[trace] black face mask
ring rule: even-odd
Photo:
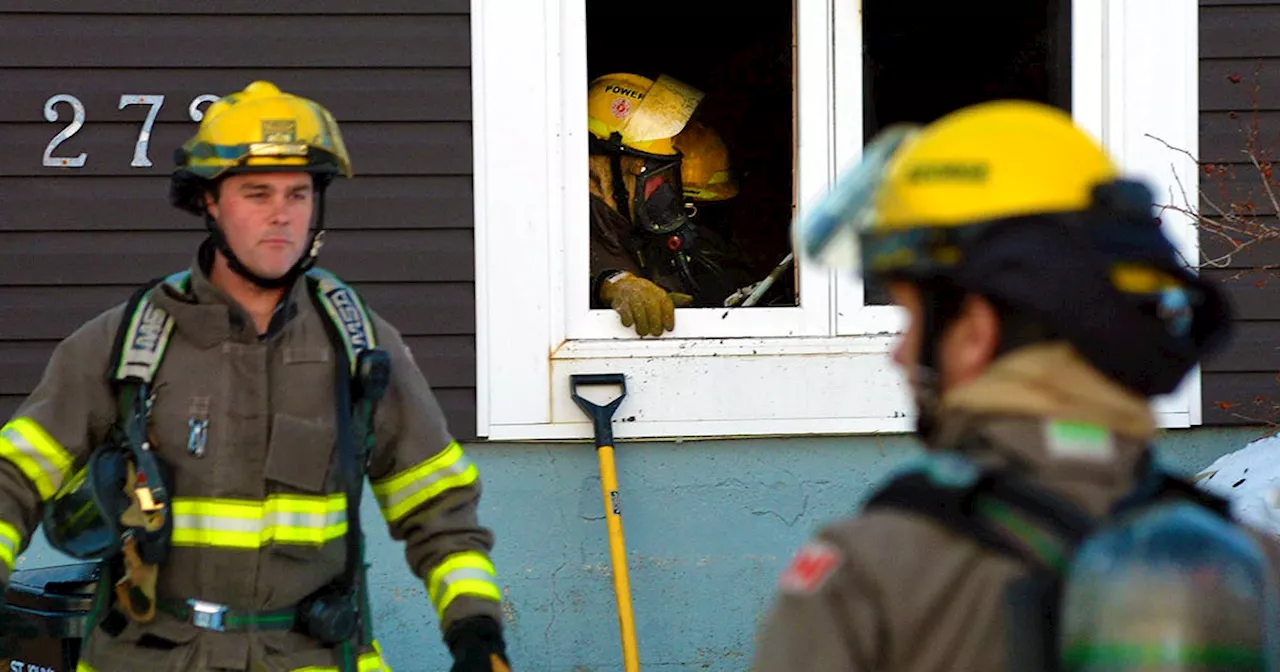
[[[646,232],[655,235],[670,234],[688,226],[690,219],[684,204],[680,171],[681,161],[678,157],[669,161],[646,159],[641,174],[634,176],[635,190],[632,202],[633,222]]]
[[[715,261],[709,259],[699,251],[697,227],[684,199],[681,177],[681,157],[651,154],[620,145],[620,137],[604,140],[592,137],[590,143],[592,154],[610,156],[612,178],[610,187],[621,214],[631,221],[637,232],[637,239],[631,243],[633,253],[638,254],[643,266],[661,267],[682,277],[690,291],[700,295],[705,288],[718,296],[733,291],[732,283]],[[644,160],[641,172],[633,176],[623,172],[622,155],[637,157]],[[626,179],[633,179],[633,195],[628,198]]]

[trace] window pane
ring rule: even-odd
[[[956,2],[952,0],[863,0],[864,79],[863,143],[885,126],[902,121],[928,123],[956,109],[988,100],[1010,98],[1036,100],[1070,111],[1070,0],[985,0],[981,2]],[[888,304],[883,288],[872,282],[867,285],[865,303],[876,305]]]
[[[644,5],[645,16],[667,17],[665,21],[638,23],[634,4],[594,0],[587,2],[588,114],[592,137],[591,179],[592,203],[591,242],[592,308],[610,308],[600,295],[600,280],[615,270],[625,270],[654,282],[666,291],[692,295],[692,307],[741,306],[762,280],[769,288],[751,301],[755,306],[797,306],[795,268],[789,263],[773,273],[790,253],[789,229],[795,202],[795,111],[794,4],[778,0],[730,4],[693,0],[652,0]]]

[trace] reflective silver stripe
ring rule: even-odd
[[[36,466],[48,479],[53,491],[57,491],[61,486],[63,479],[63,472],[55,465],[41,451],[13,426],[8,426],[0,430],[0,436],[6,440],[17,450],[18,454]]]
[[[211,546],[247,549],[259,548],[267,543],[298,544],[323,544],[341,537],[347,530],[345,499],[342,495],[321,497],[284,495],[273,497],[265,501],[174,498],[172,505],[174,527],[172,539],[175,545],[192,546]]]
[[[469,567],[463,567],[449,572],[442,577],[440,581],[439,593],[443,594],[447,593],[451,585],[458,582],[468,580],[475,580],[493,584],[495,576],[485,569]]]
[[[395,510],[400,504],[446,479],[453,479],[461,476],[473,466],[469,458],[464,455],[452,464],[433,471],[429,474],[419,478],[395,493],[386,496],[383,500],[383,508],[389,510]],[[446,488],[442,488],[441,491],[455,486],[451,485]]]
[[[325,514],[294,512],[269,512],[260,518],[248,518],[225,516],[175,513],[173,517],[174,525],[180,529],[197,529],[211,531],[258,533],[271,528],[297,528],[322,529],[346,522],[347,518],[345,510]]]
[[[264,526],[318,528],[323,528],[347,521],[346,510],[339,510],[325,513],[314,513],[281,511],[269,512],[263,519]]]

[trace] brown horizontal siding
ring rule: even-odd
[[[1220,210],[1231,212],[1233,205],[1257,219],[1264,228],[1280,227],[1267,186],[1245,154],[1253,124],[1257,122],[1257,149],[1274,153],[1280,146],[1280,43],[1274,37],[1280,33],[1280,0],[1200,0],[1200,138],[1200,159],[1223,167],[1225,174],[1200,174],[1200,212],[1221,221]],[[1280,384],[1275,377],[1280,370],[1280,275],[1259,268],[1280,263],[1280,241],[1255,242],[1237,252],[1234,246],[1255,239],[1258,230],[1212,232],[1206,228],[1201,231],[1202,262],[1215,261],[1215,267],[1205,267],[1204,276],[1221,283],[1236,309],[1236,335],[1230,347],[1203,363],[1203,417],[1207,424],[1248,424],[1280,420]],[[1280,185],[1272,180],[1270,187],[1280,194]]]
[[[1280,379],[1272,372],[1247,373],[1207,371],[1202,376],[1202,394],[1204,401],[1203,420],[1205,424],[1224,425],[1257,424],[1275,424],[1280,417]]]
[[[344,277],[400,331],[435,390],[455,435],[474,438],[476,375],[469,4],[466,0],[312,0],[196,2],[192,0],[19,2],[0,0],[0,146],[0,312],[0,415],[8,416],[38,380],[56,343],[88,319],[127,298],[135,284],[187,267],[202,235],[202,220],[168,206],[167,193],[174,149],[198,128],[187,107],[198,94],[226,94],[258,78],[325,104],[339,119],[357,177],[336,182],[327,199],[327,237],[320,264]],[[74,95],[86,106],[85,126],[56,149],[55,156],[89,155],[83,169],[42,167],[44,147],[71,119],[71,107],[60,103],[54,123],[43,118],[44,102],[57,93]],[[150,168],[129,166],[148,106],[118,107],[121,94],[160,94],[166,96],[149,141]]]
[[[165,273],[161,269],[187,268],[203,235],[193,226],[190,232],[161,231],[143,232],[61,232],[54,236],[42,233],[0,233],[0,286],[105,285],[142,282]],[[348,230],[327,232],[321,264],[352,282],[457,282],[474,280],[473,231],[456,229],[421,229],[417,230]]]
[[[147,231],[156,230],[189,231],[203,227],[201,219],[176,212],[167,199],[169,181],[167,175],[106,176],[85,180],[56,175],[0,179],[0,233],[34,231]],[[338,230],[368,228],[391,229],[470,229],[473,221],[474,205],[470,175],[402,176],[378,176],[358,175],[354,180],[339,180],[326,197],[326,227]],[[85,202],[95,203],[95,208],[84,208]]]
[[[194,98],[207,94],[237,90],[253,79],[266,79],[289,91],[302,91],[322,102],[346,126],[356,122],[384,122],[471,121],[470,69],[463,67],[412,67],[381,70],[375,78],[360,68],[271,68],[168,68],[112,68],[51,70],[47,68],[17,67],[6,70],[0,81],[0,122],[32,122],[58,128],[62,122],[45,122],[41,114],[46,100],[57,93],[73,93],[86,108],[86,125],[113,122],[136,125],[146,118],[150,106],[141,105],[118,108],[122,94],[161,94],[165,96],[156,123],[193,124],[189,107]],[[62,119],[70,119],[68,105],[57,106]]]
[[[0,321],[0,341],[56,340],[63,337],[105,309],[125,301],[135,286],[123,285],[81,285],[70,291],[64,286],[0,287],[0,303],[6,319]],[[474,334],[474,310],[469,307],[474,288],[471,282],[400,283],[374,283],[352,282],[353,286],[377,312],[403,333],[419,336],[466,336]]]
[[[1231,111],[1202,111],[1199,116],[1200,126],[1200,159],[1206,162],[1234,164],[1248,164],[1248,157],[1243,153],[1249,139],[1250,127],[1254,122],[1254,116],[1247,106],[1243,106],[1233,119]],[[1275,149],[1280,136],[1280,110],[1271,110],[1263,108],[1256,116],[1258,135],[1258,147]],[[1273,86],[1280,86],[1280,79],[1276,79]],[[1240,86],[1248,86],[1243,81]]]
[[[1280,357],[1280,320],[1249,320],[1236,323],[1236,334],[1230,348],[1205,362],[1205,368],[1218,373],[1253,373],[1258,371],[1258,362],[1274,361]]]
[[[1237,314],[1237,319],[1243,322],[1262,320],[1280,319],[1280,310],[1277,310],[1277,295],[1280,291],[1280,271],[1241,269],[1206,269],[1201,272],[1203,276],[1216,282],[1225,290]],[[1263,362],[1264,366],[1271,366],[1271,362]]]
[[[1250,164],[1216,164],[1214,170],[1221,169],[1228,171],[1209,179],[1202,179],[1200,208],[1203,215],[1210,218],[1221,219],[1226,213],[1233,212],[1232,203],[1244,208],[1238,213],[1250,213],[1254,215],[1275,215],[1277,205],[1267,193],[1257,170]],[[1280,190],[1276,194],[1280,200]]]
[[[53,151],[53,158],[87,155],[83,168],[43,167],[42,156],[51,139],[66,126],[72,116],[63,104],[59,123],[12,123],[1,126],[0,141],[6,149],[0,156],[0,177],[74,174],[78,176],[128,176],[146,172],[166,173],[173,168],[173,152],[195,132],[195,123],[155,123],[149,140],[148,157],[153,164],[151,168],[130,167],[136,141],[147,110],[134,109],[138,121],[131,123],[86,122],[82,128]],[[466,122],[362,122],[342,125],[341,130],[351,156],[354,171],[359,175],[468,175],[472,169],[470,124]],[[34,106],[32,118],[36,119],[41,107]]]
[[[375,68],[468,67],[470,56],[469,17],[465,13],[412,17],[397,15],[264,15],[244,16],[209,14],[199,16],[122,14],[112,15],[38,14],[9,14],[0,21],[0,68],[16,67],[69,68],[189,68],[222,67]],[[182,6],[199,4],[188,0]]]
[[[1244,57],[1253,58],[1280,57],[1280,41],[1276,40],[1276,35],[1280,34],[1280,8],[1274,2],[1236,3],[1208,6],[1202,1],[1199,15],[1200,59],[1224,58],[1233,59]]]
[[[1256,77],[1260,77],[1263,82],[1280,82],[1280,60],[1260,60],[1256,58],[1231,58],[1227,59],[1203,59],[1200,64],[1200,88],[1201,112],[1217,111],[1242,113],[1251,109],[1255,93],[1262,109],[1280,109],[1280,88],[1273,85],[1255,90],[1253,85]]]
[[[445,387],[473,387],[476,381],[474,367],[458,366],[475,358],[474,338],[470,336],[415,336],[406,339],[406,343],[412,351],[423,357],[423,371],[432,383]],[[24,341],[10,344],[0,352],[0,365],[9,373],[0,383],[0,395],[21,395],[32,389],[38,383],[44,369],[56,345],[57,341]]]

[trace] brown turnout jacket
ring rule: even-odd
[[[784,573],[769,613],[758,634],[753,672],[987,672],[1004,670],[1008,644],[1004,608],[1004,587],[1024,571],[1015,560],[997,553],[932,521],[906,512],[875,509],[822,527]],[[1097,516],[1131,487],[1137,460],[1155,428],[1148,405],[1102,377],[1065,346],[1049,344],[1009,354],[979,379],[943,398],[938,445],[954,445],[959,437],[978,434],[986,439],[987,449],[968,456],[983,463],[1022,468],[1038,485],[1067,498]],[[1090,444],[1058,439],[1050,429],[1053,419],[1090,423],[1110,429],[1106,440]],[[1280,567],[1280,551],[1275,540],[1257,535],[1275,567]]]
[[[151,430],[156,452],[175,472],[170,488],[175,529],[169,560],[159,567],[157,594],[162,601],[197,599],[246,610],[275,610],[293,605],[343,573],[347,511],[335,448],[334,352],[324,321],[301,279],[286,295],[266,336],[260,338],[247,313],[212,285],[198,263],[192,266],[189,294],[158,285],[152,300],[174,318],[174,332],[155,380]],[[380,507],[393,538],[404,543],[408,568],[425,582],[443,627],[462,617],[486,613],[502,623],[498,587],[488,556],[494,536],[476,520],[481,487],[477,471],[451,436],[435,397],[396,329],[373,314],[379,344],[392,358],[392,382],[375,415],[376,442],[368,476],[376,496],[362,505]],[[117,306],[85,324],[57,347],[39,385],[0,432],[0,585],[6,581],[15,557],[37,527],[42,504],[85,459],[117,416],[117,407],[105,377],[124,306]],[[151,623],[131,622],[115,637],[99,628],[89,636],[80,670],[253,670],[335,669],[335,653],[303,635],[286,631],[212,632],[159,611]],[[192,421],[208,420],[203,456],[188,450]],[[382,669],[376,650],[363,650],[360,669]]]

